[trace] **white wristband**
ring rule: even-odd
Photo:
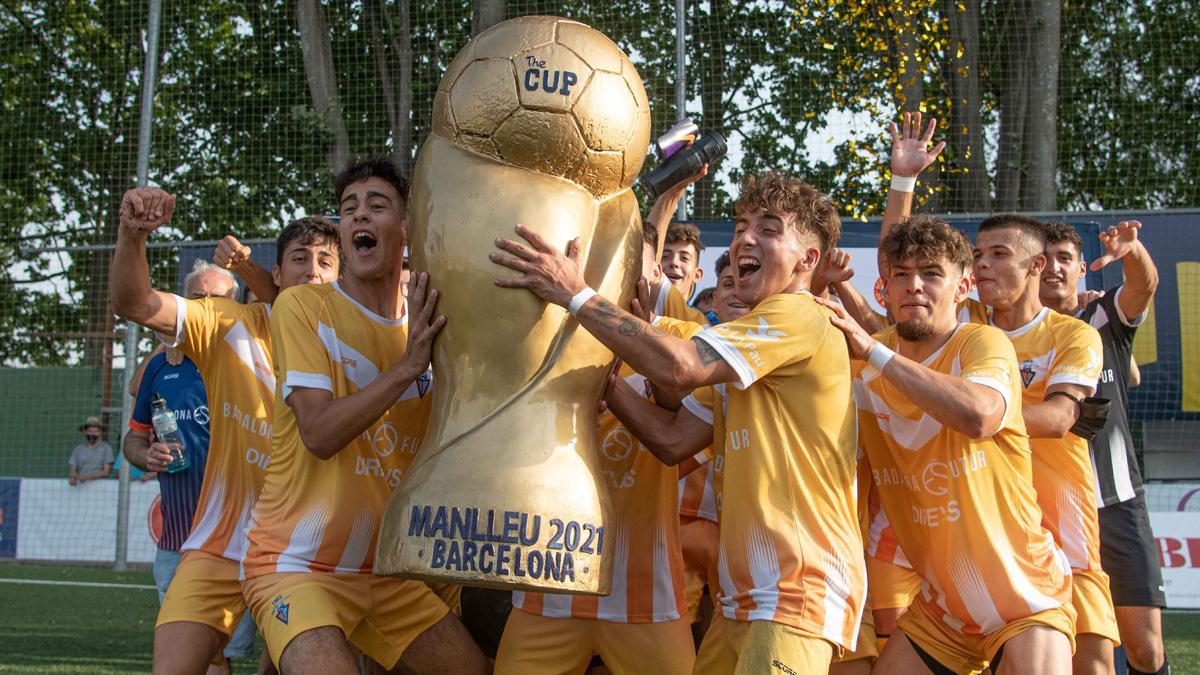
[[[896,356],[895,352],[877,341],[869,353],[867,361],[869,365],[877,371],[882,372],[885,366]]]
[[[902,176],[892,175],[890,188],[896,191],[909,193],[914,192],[917,179],[917,176]]]
[[[571,315],[575,316],[589,300],[597,294],[595,290],[589,287],[585,287],[571,299],[568,306],[568,310]]]

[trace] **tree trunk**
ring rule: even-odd
[[[999,144],[996,163],[996,190],[995,209],[1002,211],[1014,211],[1020,208],[1023,171],[1022,164],[1029,91],[1027,61],[1030,49],[1026,21],[1030,9],[1028,0],[1009,0],[1002,39],[1005,49],[1000,80],[1003,84],[1000,100]]]
[[[507,18],[507,0],[472,0],[472,36],[476,35]]]
[[[1060,56],[1061,4],[1055,0],[1032,1],[1031,11],[1027,16],[1030,53],[1027,62],[1029,71],[1028,80],[1029,88],[1025,134],[1027,141],[1022,147],[1027,173],[1022,191],[1022,208],[1033,211],[1051,211],[1057,209],[1057,104]]]
[[[383,95],[393,142],[392,158],[406,175],[410,175],[414,162],[412,155],[413,135],[412,114],[412,40],[410,3],[406,0],[398,0],[398,27],[381,0],[368,0],[365,6],[365,16],[371,30],[373,56]]]
[[[897,28],[891,39],[893,63],[896,76],[894,98],[898,116],[906,111],[914,112],[920,109],[926,97],[924,78],[926,67],[925,55],[921,51],[918,37],[919,23],[923,18],[907,3],[896,3],[892,10],[892,24]],[[921,175],[916,200],[926,211],[937,212],[944,210],[941,193],[938,187],[941,181],[940,162],[936,164]]]
[[[727,27],[722,24],[729,20],[731,11],[728,0],[710,0],[708,13],[704,13],[699,3],[693,3],[694,17],[692,36],[697,49],[691,62],[698,66],[697,80],[702,83],[700,88],[701,110],[699,126],[702,134],[717,131],[728,138],[725,126],[726,115],[725,86],[726,51],[725,34]],[[727,215],[718,213],[716,176],[714,171],[694,185],[692,208],[687,212],[691,219],[717,219]]]
[[[300,32],[305,76],[314,108],[326,123],[332,137],[332,143],[327,153],[327,160],[331,173],[337,174],[347,164],[351,154],[349,138],[338,95],[337,76],[333,61],[329,32],[320,0],[297,0],[296,17]]]
[[[950,103],[949,124],[943,127],[949,150],[948,198],[947,209],[956,212],[988,212],[991,208],[987,172],[984,153],[981,90],[979,78],[979,36],[980,0],[943,0],[943,12],[949,27],[949,56],[946,61]]]

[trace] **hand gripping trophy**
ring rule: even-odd
[[[414,173],[410,207],[410,254],[414,269],[427,271],[441,292],[438,309],[448,320],[435,345],[433,364],[436,380],[432,419],[421,449],[390,501],[377,548],[376,573],[503,588],[608,595],[613,557],[605,538],[609,498],[597,478],[596,407],[613,356],[560,307],[548,305],[531,294],[504,292],[492,280],[512,273],[488,261],[496,237],[510,236],[518,222],[564,248],[574,237],[582,237],[581,255],[588,284],[606,297],[628,302],[640,270],[641,232],[639,208],[630,187],[640,172],[649,141],[650,117],[645,90],[631,61],[609,38],[584,24],[556,17],[535,16],[505,21],[475,37],[453,60],[435,95],[433,131],[420,151]]]

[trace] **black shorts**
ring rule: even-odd
[[[1133,499],[1099,509],[1101,567],[1110,576],[1110,588],[1114,604],[1118,606],[1149,606],[1166,608],[1166,599],[1158,556],[1143,494]]]

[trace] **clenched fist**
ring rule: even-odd
[[[243,244],[237,239],[231,235],[227,235],[218,242],[213,257],[213,263],[226,269],[230,269],[251,258],[251,249]]]
[[[176,196],[161,189],[149,187],[129,189],[123,196],[120,209],[120,226],[124,229],[145,232],[150,232],[170,221],[176,202]]]

